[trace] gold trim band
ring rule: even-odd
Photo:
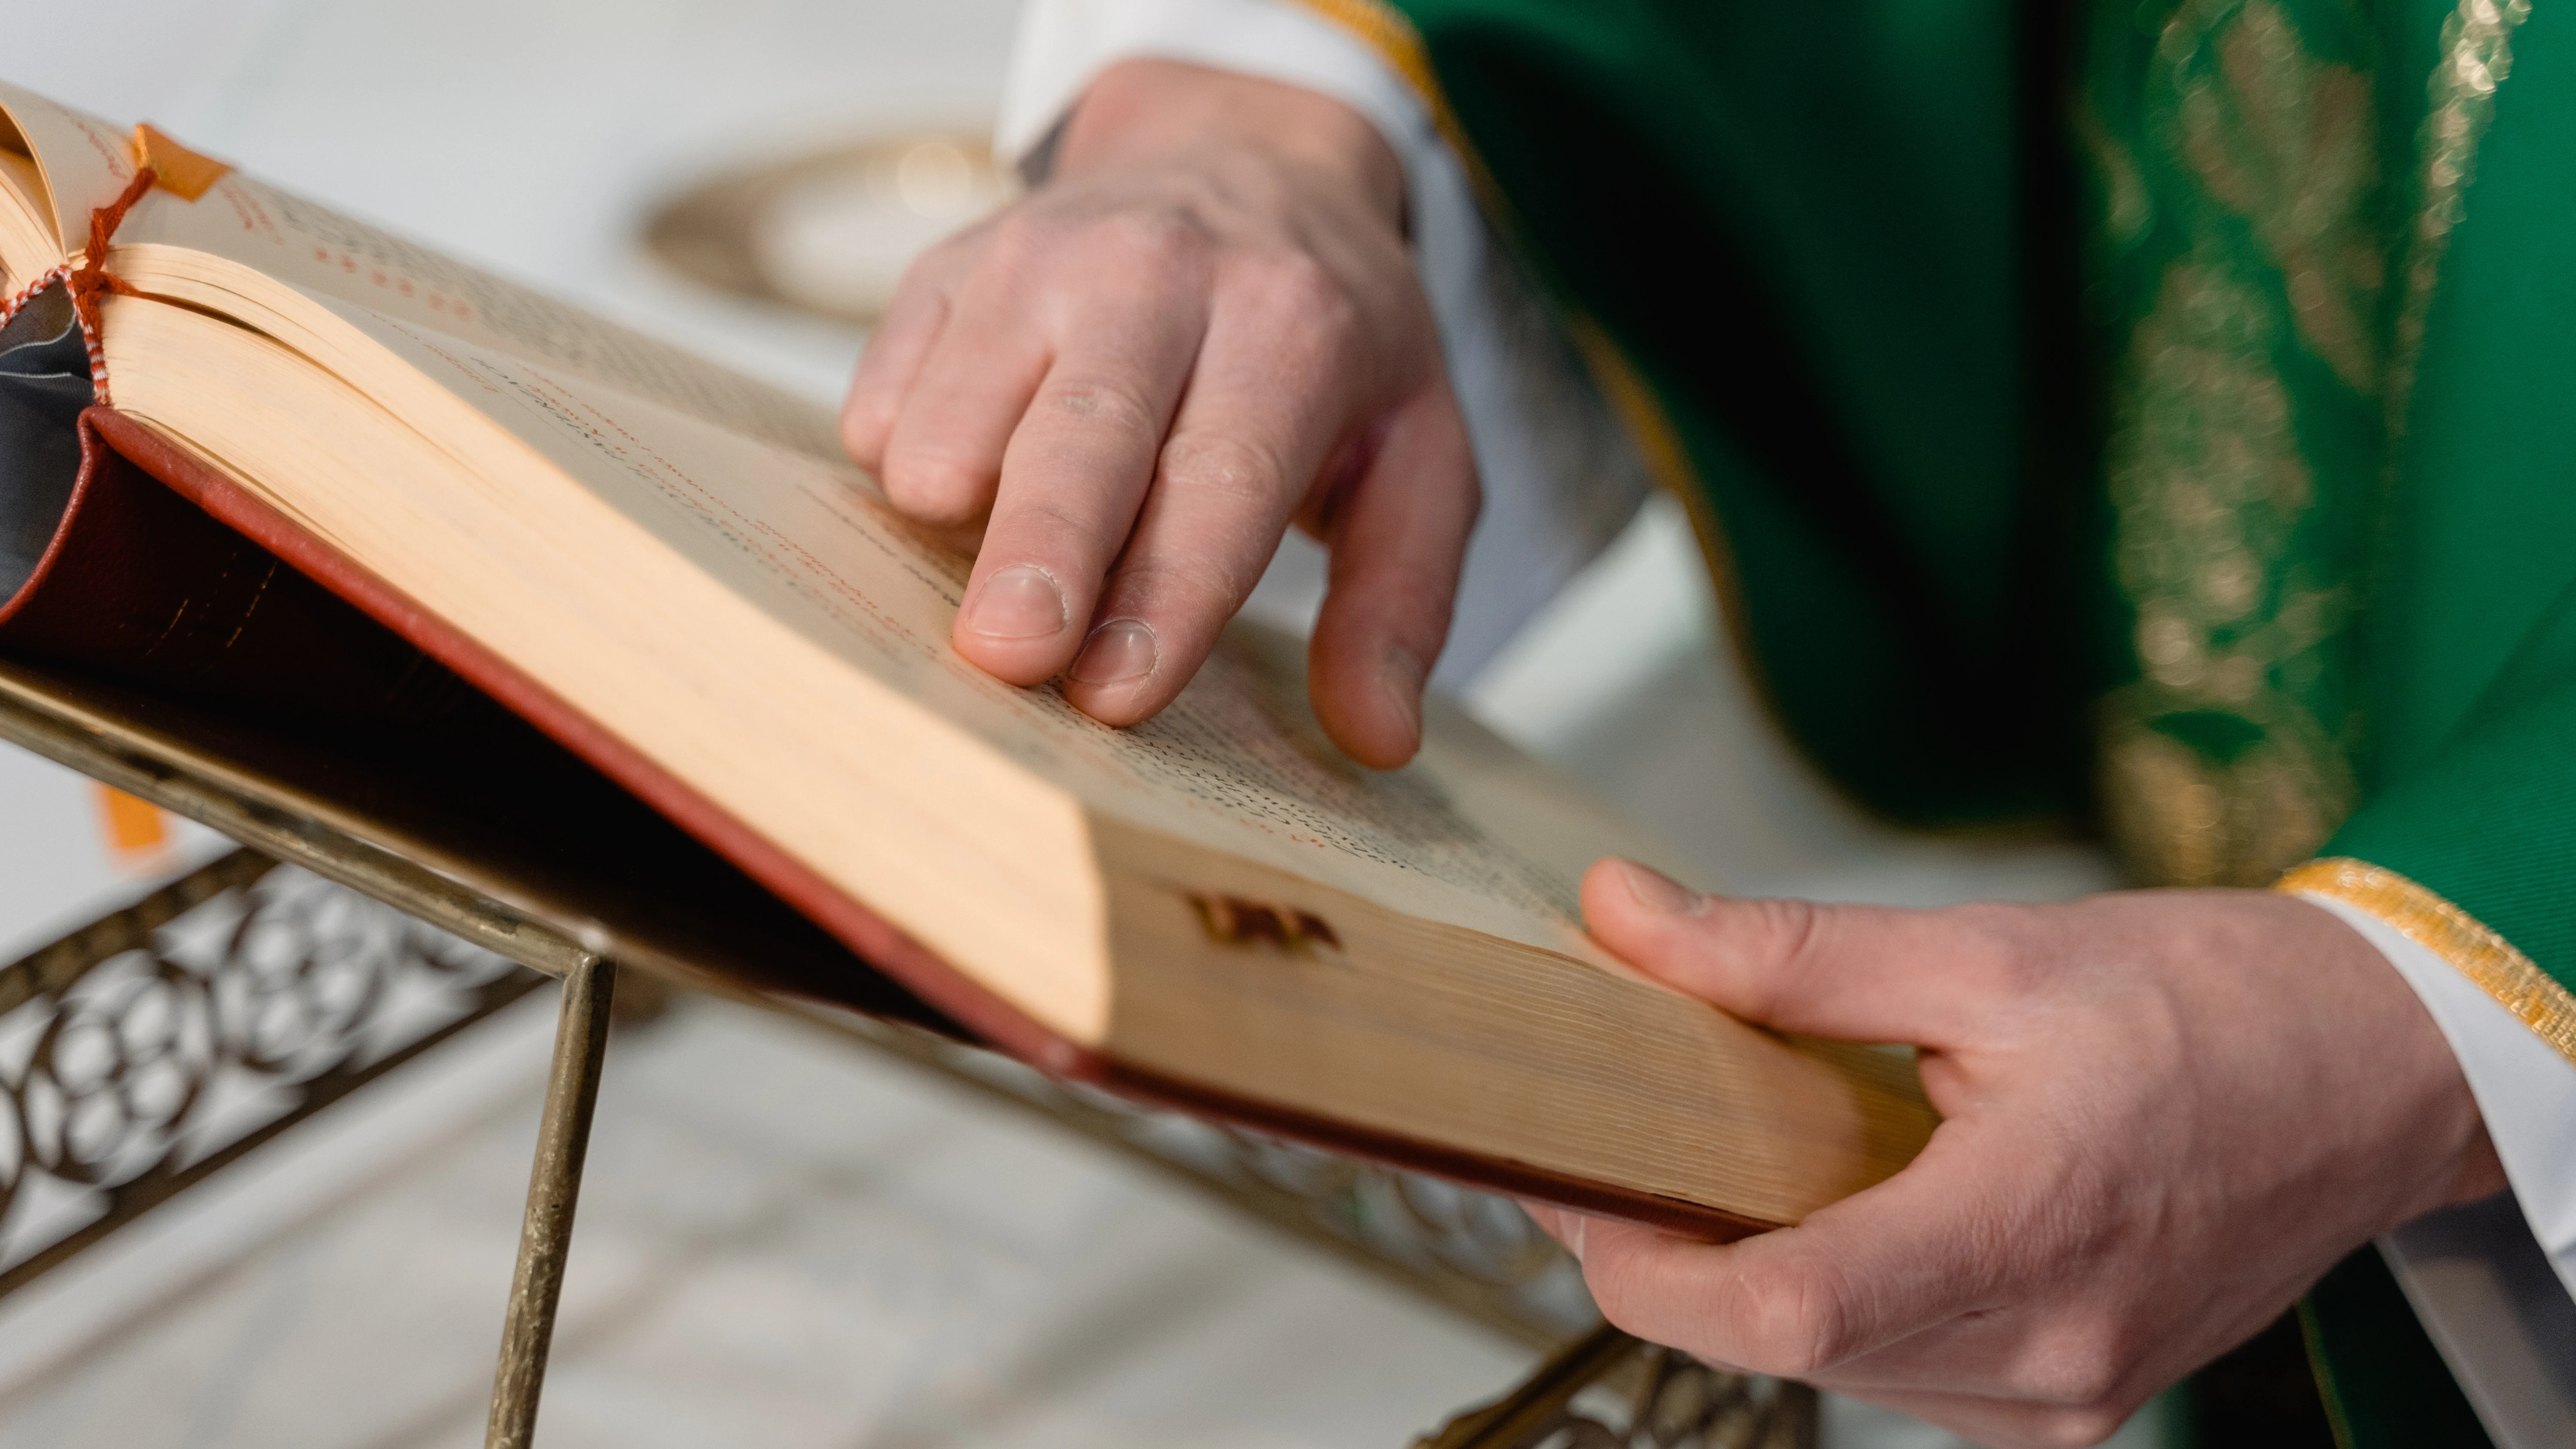
[[[2576,996],[2546,974],[2514,945],[2453,903],[2398,873],[2355,859],[2326,857],[2291,869],[2275,883],[2274,890],[2324,895],[2365,910],[2438,955],[2497,1000],[2563,1056],[2576,1063]]]

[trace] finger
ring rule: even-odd
[[[1041,303],[1048,274],[1003,245],[1011,233],[997,227],[993,241],[972,257],[971,268],[949,289],[946,316],[916,366],[884,442],[878,481],[892,503],[919,522],[954,530],[981,518],[993,502],[1006,447],[1055,357],[1056,320]]]
[[[1092,635],[1066,676],[1066,696],[1104,722],[1125,725],[1149,717],[1169,703],[1197,671],[1275,553],[1292,511],[1311,486],[1351,408],[1348,330],[1318,319],[1325,309],[1309,297],[1324,286],[1312,271],[1286,270],[1271,276],[1238,276],[1214,300],[1206,336],[1136,525],[1095,612]]]
[[[1776,1321],[1758,1334],[1708,1337],[1699,1319],[1640,1312],[1608,1283],[1617,1275],[1653,1276],[1658,1297],[1706,1289],[1657,1253],[1723,1252],[1649,1229],[1542,1204],[1523,1204],[1533,1219],[1583,1265],[1598,1302],[1621,1327],[1654,1341],[1674,1343],[1715,1365],[1741,1372],[1788,1373],[1824,1388],[1881,1402],[1893,1396],[1929,1396],[1993,1410],[2008,1403],[2066,1409],[2137,1400],[2138,1386],[2150,1380],[2107,1348],[2118,1340],[2080,1311],[2032,1312],[1962,1310],[1910,1331],[1899,1325],[1891,1342],[1843,1355],[1837,1346],[1813,1347],[1814,1323],[1798,1323],[1794,1349],[1783,1350]],[[1751,1292],[1781,1267],[1754,1254],[1739,1254],[1740,1292]],[[1804,1284],[1792,1289],[1803,1313],[1814,1313],[1820,1300]]]
[[[1447,632],[1469,533],[1481,502],[1467,433],[1445,379],[1436,379],[1388,417],[1347,496],[1326,502],[1321,532],[1331,549],[1328,589],[1310,647],[1310,690],[1317,715],[1330,737],[1355,759],[1373,768],[1392,769],[1410,759],[1421,742],[1421,692]]]
[[[1632,1334],[1752,1371],[1804,1379],[1824,1377],[1902,1340],[1996,1306],[2001,1267],[2014,1261],[2014,1242],[2002,1241],[1987,1205],[1996,1175],[1986,1153],[1961,1148],[1946,1123],[1916,1162],[1880,1184],[1810,1215],[1800,1224],[1725,1245],[1710,1245],[1637,1225],[1596,1218],[1583,1225],[1581,1255],[1587,1283],[1604,1314]],[[1945,1366],[1971,1376],[1992,1366],[1976,1362]],[[1943,1372],[1944,1364],[1920,1365],[1927,1374]]]
[[[1642,970],[1739,1016],[1783,1030],[1852,1040],[1940,1047],[1960,1042],[1991,1001],[2011,947],[2000,916],[1992,909],[1925,911],[1698,894],[1635,862],[1608,858],[1593,865],[1580,890],[1586,923],[1603,945]]]
[[[1206,323],[1197,288],[1162,294],[1135,288],[1103,289],[1070,320],[1068,348],[1049,371],[1008,444],[993,508],[953,639],[962,655],[998,677],[1020,684],[1035,684],[1064,669],[1084,642],[1104,576],[1125,547]]]
[[[886,445],[904,401],[947,320],[950,308],[950,289],[963,263],[963,252],[952,245],[935,249],[908,268],[888,309],[870,335],[858,361],[839,421],[842,443],[855,462],[871,473],[881,471]]]

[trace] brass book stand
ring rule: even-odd
[[[0,1020],[35,1012],[36,1054],[14,1078],[0,1070],[20,1138],[15,1168],[0,1164],[0,1223],[30,1176],[43,1173],[103,1199],[98,1216],[31,1249],[0,1235],[0,1294],[4,1295],[461,1028],[560,977],[559,1025],[488,1420],[487,1445],[526,1449],[533,1433],[615,994],[690,987],[802,1017],[1146,1162],[1292,1235],[1534,1345],[1564,1344],[1513,1392],[1417,1442],[1432,1449],[1804,1449],[1816,1439],[1816,1397],[1802,1386],[1721,1373],[1592,1321],[1574,1266],[1507,1201],[1241,1132],[1175,1118],[1047,1079],[959,1039],[943,1021],[889,985],[864,1013],[817,1002],[799,982],[877,982],[845,949],[579,763],[539,743],[513,764],[439,765],[411,752],[334,740],[184,705],[44,667],[0,661],[0,738],[218,830],[246,847],[0,970]],[[299,1011],[304,1034],[290,1042],[213,1026],[146,1063],[129,1044],[82,1065],[67,1047],[84,1020],[159,993],[210,1002],[226,972]],[[177,1147],[212,1062],[265,1074],[295,1094],[291,1109],[213,1146]],[[444,1019],[387,1049],[354,1046],[393,973],[436,980],[452,1002]],[[217,907],[231,911],[222,945],[203,961],[157,943],[169,923]],[[79,1142],[65,1103],[110,1103],[116,1124]],[[352,927],[348,891],[395,908]],[[148,1067],[165,1078],[155,1096],[134,1086]],[[252,948],[281,932],[285,956]]]

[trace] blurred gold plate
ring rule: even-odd
[[[645,242],[652,253],[685,277],[722,291],[842,322],[870,325],[883,314],[907,265],[936,242],[999,208],[1017,183],[995,164],[985,135],[960,130],[918,132],[865,140],[737,174],[722,175],[664,204],[645,223]]]

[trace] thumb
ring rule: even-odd
[[[1580,892],[1586,921],[1597,941],[1645,973],[1740,1016],[1781,1030],[1856,1041],[1941,1046],[1959,1041],[1996,951],[1993,942],[1955,923],[1949,913],[1699,894],[1640,864],[1611,857],[1593,865]]]

